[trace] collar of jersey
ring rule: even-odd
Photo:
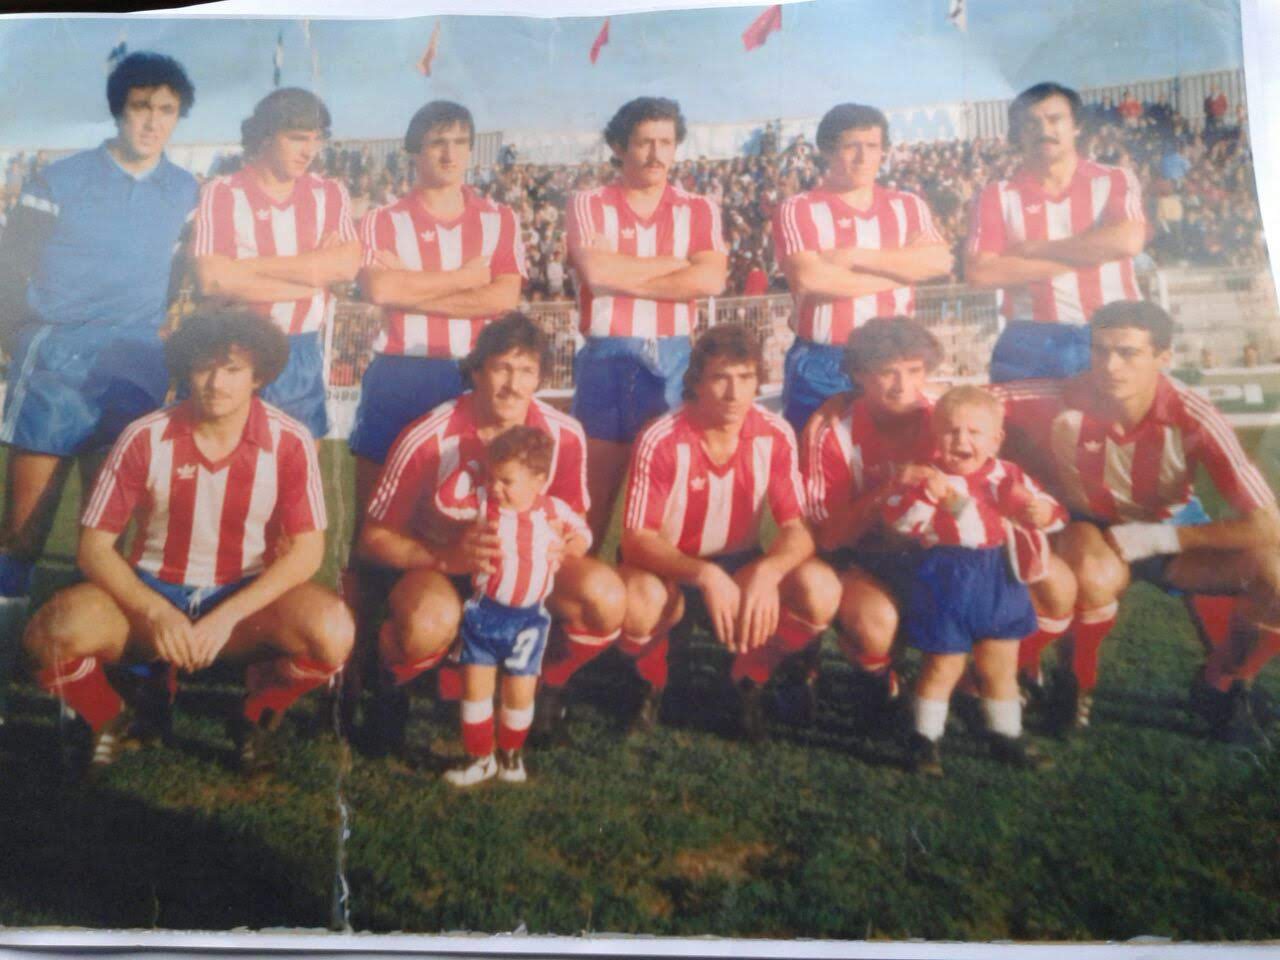
[[[227,459],[234,456],[244,445],[248,444],[270,452],[274,446],[265,408],[261,400],[255,396],[251,401],[249,415],[240,442]],[[169,440],[182,436],[192,436],[196,423],[192,404],[189,398],[174,407],[163,435],[164,439]]]
[[[1174,423],[1176,419],[1174,408],[1177,389],[1164,374],[1159,374],[1152,406],[1132,430],[1125,430],[1119,422],[1111,421],[1090,382],[1090,377],[1087,373],[1076,377],[1069,384],[1064,394],[1067,407],[1081,410],[1097,420],[1108,422],[1112,431],[1123,436],[1133,436],[1148,425],[1166,425]]]
[[[100,146],[98,151],[104,167],[109,175],[116,176],[137,184],[154,183],[160,184],[167,182],[169,162],[166,155],[162,153],[155,165],[145,173],[136,176],[122,167],[108,149],[108,141],[104,140]]]
[[[615,204],[620,210],[624,210],[629,217],[637,223],[646,226],[652,225],[658,218],[662,210],[672,202],[674,188],[670,182],[665,184],[663,194],[651,214],[647,217],[640,216],[627,202],[621,181],[614,181],[608,185],[614,196]]]

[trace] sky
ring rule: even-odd
[[[888,108],[1006,97],[1046,77],[1081,87],[1241,66],[1240,13],[1235,0],[968,0],[968,31],[960,32],[945,17],[947,0],[815,0],[784,6],[783,30],[754,52],[744,51],[740,35],[764,5],[612,15],[609,44],[593,68],[586,54],[604,18],[441,17],[441,38],[433,76],[425,79],[414,70],[437,16],[389,20],[310,20],[316,72],[300,18],[0,18],[0,147],[80,147],[93,145],[112,133],[103,93],[106,53],[124,36],[130,49],[158,49],[182,60],[198,89],[195,108],[174,137],[174,143],[238,142],[240,121],[270,88],[277,35],[284,36],[283,84],[313,88],[330,106],[337,139],[400,136],[409,115],[428,98],[458,99],[471,107],[480,130],[597,130],[622,101],[643,93],[673,96],[695,123],[814,116],[840,100],[857,100]]]

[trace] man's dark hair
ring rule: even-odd
[[[533,473],[545,476],[549,475],[556,447],[551,436],[542,430],[527,425],[517,425],[507,429],[492,440],[486,448],[486,459],[490,470],[501,464],[514,460],[519,461]]]
[[[921,359],[929,371],[935,370],[942,358],[942,348],[937,340],[921,322],[905,316],[875,317],[850,333],[844,349],[844,367],[850,378],[855,380],[860,374],[873,372],[887,364],[902,360]]]
[[[469,384],[472,375],[483,368],[490,358],[515,350],[531,354],[538,359],[541,380],[546,378],[551,372],[553,360],[551,340],[535,321],[520,311],[510,311],[487,325],[481,331],[471,352],[460,363],[460,371]]]
[[[883,112],[876,108],[867,105],[852,103],[841,103],[829,109],[818,125],[815,140],[819,152],[829,151],[837,145],[842,135],[848,130],[878,127],[882,134],[882,145],[886,150],[890,146],[889,127],[888,121]]]
[[[279,132],[286,130],[318,131],[324,139],[329,139],[331,123],[330,113],[321,99],[309,91],[299,88],[282,88],[272,92],[257,103],[252,114],[241,123],[242,144],[247,155],[253,155],[268,141]]]
[[[1033,85],[1020,93],[1008,106],[1008,139],[1015,144],[1020,138],[1022,125],[1031,107],[1053,96],[1060,96],[1066,99],[1070,107],[1074,124],[1078,127],[1082,127],[1084,123],[1084,111],[1082,99],[1076,90],[1053,82],[1044,82]]]
[[[687,125],[677,100],[657,97],[639,97],[627,102],[614,114],[602,132],[608,146],[621,150],[626,150],[636,126],[647,121],[668,120],[674,122],[676,143],[683,143],[687,133]],[[618,163],[615,156],[613,162]]]
[[[289,348],[286,335],[267,318],[245,309],[226,308],[199,311],[186,318],[165,343],[165,361],[171,376],[178,385],[186,385],[192,370],[202,363],[227,359],[233,347],[243,350],[252,357],[255,376],[263,387],[277,378],[288,360]]]
[[[111,115],[118,119],[124,111],[130,89],[168,86],[180,100],[179,117],[186,117],[195,100],[195,89],[184,69],[178,61],[168,56],[148,51],[138,51],[123,58],[111,72],[107,80],[106,93]]]
[[[1093,314],[1090,325],[1093,330],[1132,328],[1145,330],[1149,333],[1151,342],[1157,352],[1162,352],[1171,348],[1176,325],[1165,310],[1152,301],[1135,301],[1121,300],[1104,305]]]
[[[420,152],[425,137],[433,128],[460,125],[466,128],[472,147],[475,140],[475,125],[471,112],[464,106],[455,102],[443,100],[436,100],[427,103],[416,112],[411,119],[407,128],[404,140],[404,150],[412,155]]]
[[[726,358],[733,362],[752,363],[755,367],[758,380],[763,383],[765,375],[765,367],[761,340],[748,326],[727,323],[710,328],[696,340],[692,350],[688,366],[683,378],[683,398],[686,402],[696,399],[696,390],[704,375],[706,368],[713,359]]]

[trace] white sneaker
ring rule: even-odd
[[[527,774],[523,762],[521,750],[506,751],[500,749],[497,756],[498,764],[497,778],[502,782],[515,783],[524,783],[527,779]]]
[[[461,788],[470,787],[491,779],[499,772],[497,763],[492,753],[483,757],[475,758],[466,766],[447,771],[444,775],[444,779],[452,786]]]

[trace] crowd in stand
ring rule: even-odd
[[[1087,106],[1090,151],[1096,160],[1133,167],[1143,188],[1152,234],[1140,266],[1247,266],[1264,264],[1266,256],[1244,108],[1230,109],[1226,96],[1214,90],[1205,101],[1203,123],[1196,127],[1164,98],[1143,103],[1126,92],[1115,104],[1109,97]],[[813,144],[799,138],[784,147],[770,124],[755,155],[722,160],[685,160],[674,175],[687,190],[712,196],[720,203],[730,258],[729,294],[755,294],[785,289],[770,241],[770,217],[780,200],[816,185],[820,176]],[[495,167],[479,170],[476,188],[517,210],[524,231],[529,280],[524,289],[531,301],[566,299],[573,296],[573,277],[568,268],[564,230],[564,206],[571,192],[605,183],[613,176],[610,164],[540,165],[520,162],[509,147]],[[926,198],[940,231],[956,246],[958,272],[972,198],[987,180],[1012,173],[1017,155],[1004,138],[977,140],[895,144],[882,179],[886,185],[915,192]],[[376,159],[367,148],[330,146],[323,158],[323,173],[346,180],[355,216],[402,195],[412,187],[412,167],[398,150]],[[46,162],[44,152],[14,155],[5,172],[4,210],[15,202],[23,180]]]

